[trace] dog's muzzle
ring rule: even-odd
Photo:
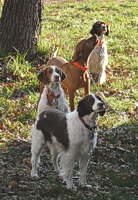
[[[101,110],[105,109],[105,105],[103,103],[99,103],[98,106],[100,110]]]

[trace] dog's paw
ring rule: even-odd
[[[77,188],[74,184],[72,185],[68,185],[66,186],[67,188],[68,189],[76,191],[77,189]]]
[[[89,189],[92,189],[92,186],[88,184],[87,184],[83,186],[87,188]]]
[[[80,184],[80,188],[81,187],[89,189],[92,189],[92,186],[88,184]]]
[[[37,173],[35,174],[31,173],[31,177],[34,178],[39,178],[38,174]]]

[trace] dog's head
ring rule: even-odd
[[[87,39],[84,39],[79,42],[76,47],[75,52],[72,58],[73,61],[77,61],[81,59],[82,58],[84,58],[84,62],[86,62],[88,57],[91,52],[95,47],[98,43],[98,39],[97,35],[94,34],[93,36]]]
[[[90,32],[90,34],[95,35],[93,34],[97,34],[97,36],[100,36],[104,34],[104,35],[108,36],[109,35],[109,31],[108,24],[107,26],[104,22],[100,21],[97,21],[93,26]]]
[[[38,80],[44,84],[45,85],[50,83],[51,82],[62,82],[66,77],[65,73],[59,68],[56,66],[48,66],[41,72],[40,72],[38,76],[37,75]]]
[[[93,112],[95,112],[102,116],[105,114],[105,104],[103,100],[98,96],[94,94],[90,95],[86,95],[81,101],[79,101],[77,110],[78,112],[79,117],[82,117],[86,115],[90,115]]]

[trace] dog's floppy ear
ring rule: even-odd
[[[60,75],[61,79],[61,83],[66,77],[66,74],[61,70],[63,69],[58,68]]]
[[[108,25],[106,25],[107,27],[107,32],[105,34],[107,37],[109,34],[109,29]]]
[[[77,110],[78,112],[79,117],[83,117],[85,114],[85,108],[83,99],[79,101],[78,104]]]
[[[92,98],[92,95],[87,95],[85,96],[84,97],[84,98],[78,102],[78,108],[77,109],[79,117],[82,117],[86,115],[89,115],[93,112],[95,111],[93,110],[91,105],[94,103],[94,98]]]
[[[46,69],[44,70],[43,71],[39,73],[37,77],[39,81],[45,85],[48,84],[48,80],[46,76]]]
[[[82,45],[80,44],[82,43],[79,43],[76,48],[76,50],[73,57],[72,58],[73,61],[76,61],[83,57],[84,53],[84,49]]]
[[[90,32],[91,35],[97,34],[95,32],[95,27],[94,24]]]

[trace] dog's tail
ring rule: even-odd
[[[51,58],[56,57],[58,50],[58,46],[55,47],[55,53],[54,51],[51,55]]]

